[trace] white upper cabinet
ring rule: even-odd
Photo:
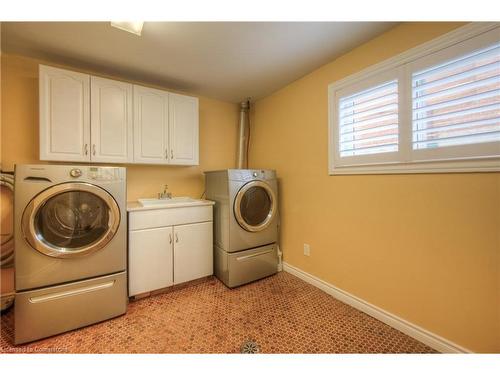
[[[198,104],[198,99],[194,97],[169,93],[169,121],[170,155],[170,163],[178,165],[199,165],[199,127]]]
[[[39,93],[40,115],[40,160],[69,161],[90,161],[90,75],[39,65]]]
[[[197,98],[145,87],[56,68],[40,65],[40,160],[115,163],[199,165],[199,123]]]
[[[133,161],[133,110],[132,85],[127,83],[96,77],[91,77],[91,160],[97,162],[105,162],[128,163]]]
[[[134,162],[146,164],[169,164],[168,133],[168,93],[160,90],[134,85]]]

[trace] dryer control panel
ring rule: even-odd
[[[232,169],[228,170],[228,180],[242,181],[263,180],[267,180],[276,179],[276,174],[274,170],[245,169]]]

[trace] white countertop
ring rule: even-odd
[[[184,207],[203,206],[213,205],[216,203],[209,200],[199,199],[195,199],[197,200],[186,202],[178,202],[172,203],[159,204],[144,206],[137,201],[133,201],[127,202],[127,212],[138,211],[151,210],[164,209]]]

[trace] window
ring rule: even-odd
[[[500,171],[500,28],[498,24],[471,24],[456,31],[329,86],[329,168],[331,174],[356,173],[389,173],[459,171]]]
[[[372,154],[398,151],[398,80],[393,80],[350,96],[341,98],[339,102],[340,157]]]

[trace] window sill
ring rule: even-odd
[[[500,172],[500,158],[493,159],[450,161],[413,163],[379,164],[336,167],[330,166],[329,171],[329,175],[358,175],[381,174],[415,174],[438,173],[473,173]]]

